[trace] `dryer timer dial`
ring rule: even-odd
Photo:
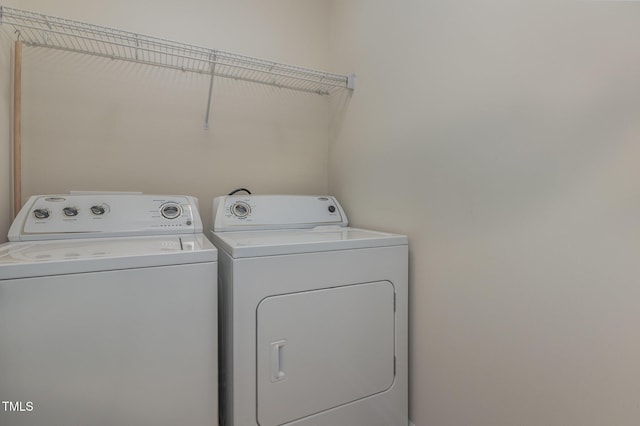
[[[245,218],[249,215],[251,211],[250,206],[245,202],[239,201],[234,203],[231,207],[231,213],[235,216],[239,218]]]

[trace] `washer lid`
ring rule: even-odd
[[[217,261],[217,251],[203,234],[188,235],[137,237],[103,238],[67,240],[56,240],[33,242],[14,242],[0,245],[0,279],[25,278],[30,277],[124,269]]]
[[[311,229],[248,231],[212,232],[212,238],[215,245],[229,254],[234,258],[240,258],[266,256],[340,250],[404,245],[408,244],[407,236],[347,227],[325,226]]]

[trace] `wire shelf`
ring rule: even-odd
[[[22,10],[0,6],[0,25],[12,27],[18,39],[28,46],[44,47],[88,54],[191,72],[264,84],[292,90],[327,95],[343,89],[354,90],[355,75],[346,76],[279,63],[154,37]]]

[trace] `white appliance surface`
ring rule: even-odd
[[[387,281],[338,287],[334,289],[322,289],[298,293],[270,296],[259,303],[257,314],[257,332],[258,422],[264,426],[275,426],[354,401],[385,391],[393,385],[395,348],[394,339],[393,285]]]
[[[88,193],[80,195],[42,195],[30,197],[14,220],[8,234],[9,241],[19,241],[100,237],[202,233],[202,223],[197,209],[198,205],[196,198],[186,196],[130,194]]]
[[[322,225],[329,225],[346,226],[348,222],[346,215],[335,197],[323,196],[267,195],[236,195],[217,197],[213,201],[214,231],[251,230],[262,229],[307,228]]]
[[[195,198],[181,196],[90,194],[31,197],[12,225],[12,242],[0,245],[0,394],[8,409],[0,409],[0,423],[4,426],[49,426],[79,424],[208,426],[217,422],[217,251],[201,232],[201,223]],[[92,214],[91,206],[102,206]],[[43,209],[48,209],[48,217],[42,217]],[[67,214],[62,209],[73,207]]]
[[[217,251],[203,234],[187,234],[183,235],[129,237],[34,241],[28,242],[12,242],[0,245],[0,279],[41,276],[82,272],[171,265],[188,263],[213,262],[217,261]]]
[[[356,228],[327,226],[307,229],[294,229],[251,231],[217,232],[212,234],[212,238],[218,247],[227,251],[235,258],[326,251],[352,249],[371,247],[383,247],[393,245],[407,245],[407,240],[406,236],[366,230]]]
[[[214,202],[214,212],[225,216],[214,220],[219,226],[212,238],[219,251],[219,268],[221,336],[221,419],[224,426],[260,425],[323,426],[405,426],[408,421],[407,305],[408,249],[406,236],[347,227],[346,215],[334,197],[295,196],[289,206],[287,196],[218,197]],[[241,197],[250,207],[250,211],[239,209],[244,218],[265,211],[257,222],[273,224],[274,229],[267,229],[238,231],[236,219],[229,220],[230,209]],[[340,225],[325,220],[326,213],[340,212]],[[289,230],[288,221],[300,226]],[[290,218],[292,205],[298,216]]]

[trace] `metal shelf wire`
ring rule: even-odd
[[[154,37],[8,7],[0,6],[0,26],[7,26],[13,28],[16,37],[26,45],[57,49],[99,56],[208,75],[219,77],[229,78],[322,95],[329,95],[343,89],[354,90],[355,75],[346,76],[279,63]]]

